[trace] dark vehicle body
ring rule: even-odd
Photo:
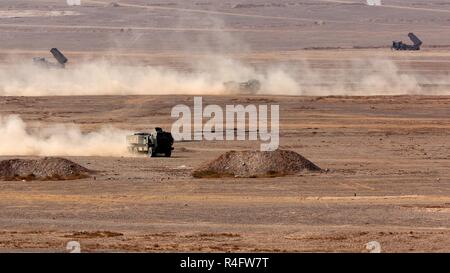
[[[42,57],[37,57],[33,58],[33,62],[36,64],[46,68],[65,68],[65,66],[68,61],[68,60],[61,51],[60,52],[57,48],[53,48],[49,51],[57,61],[57,63],[49,62],[46,58]]]
[[[421,46],[423,42],[413,33],[409,33],[408,36],[413,43],[413,45],[406,44],[401,41],[393,41],[391,48],[391,49],[400,50],[409,50],[413,51],[416,50],[420,50]]]
[[[132,135],[127,136],[127,140],[128,146],[129,151],[133,153],[144,153],[151,157],[155,157],[160,155],[164,155],[166,157],[170,157],[173,149],[174,140],[171,133],[163,131],[161,128],[155,128],[155,132],[151,133],[136,133]]]

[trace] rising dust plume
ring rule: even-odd
[[[25,156],[29,155],[44,156],[124,156],[128,154],[125,137],[130,132],[111,127],[104,127],[96,131],[84,133],[75,124],[58,124],[47,126],[40,126],[33,128],[26,123],[17,115],[9,115],[4,117],[0,116],[0,155],[20,155]]]
[[[265,95],[380,95],[425,94],[449,94],[448,85],[448,79],[437,76],[432,77],[402,72],[394,62],[388,59],[347,61],[343,63],[344,69],[329,70],[315,68],[306,61],[293,64],[270,65],[263,68],[258,68],[226,57],[211,57],[206,60],[192,64],[191,69],[181,71],[166,67],[121,65],[113,64],[107,61],[87,62],[70,66],[66,69],[47,69],[27,63],[8,66],[0,68],[0,95],[15,96],[78,95],[162,95],[167,94],[202,95],[220,95],[228,92],[224,87],[223,83],[227,81],[246,81],[250,79],[258,79],[261,83],[262,87],[258,94]],[[434,90],[424,92],[422,85],[437,85]]]

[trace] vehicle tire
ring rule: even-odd
[[[171,151],[167,151],[166,153],[165,151],[165,157],[171,157]]]
[[[156,154],[152,148],[151,147],[148,151],[148,157],[155,157],[156,155]]]

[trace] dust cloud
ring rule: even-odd
[[[18,155],[27,156],[31,155],[40,156],[123,156],[128,155],[128,153],[125,141],[125,136],[130,132],[111,127],[104,127],[96,131],[84,133],[75,124],[58,124],[46,126],[38,126],[35,128],[26,123],[17,115],[10,115],[6,116],[0,116],[0,155]]]
[[[260,80],[267,87],[264,92],[275,93],[280,86],[275,81],[279,78],[288,80],[282,86],[290,92],[294,92],[297,88],[294,80],[283,71],[279,70],[274,74],[261,72],[250,66],[245,65],[237,61],[219,57],[213,57],[201,63],[195,63],[190,71],[178,71],[170,68],[149,66],[113,65],[107,61],[88,62],[65,69],[49,69],[29,64],[12,65],[0,69],[0,95],[7,96],[35,96],[58,95],[151,95],[174,94],[225,94],[223,82],[232,80],[245,81],[255,78]]]
[[[415,74],[401,72],[400,68],[392,61],[388,59],[381,59],[377,60],[369,59],[359,59],[340,63],[341,68],[319,69],[312,68],[307,62],[303,63],[299,66],[299,74],[304,75],[297,80],[299,90],[291,95],[312,95],[316,96],[339,95],[354,95],[361,96],[419,94],[422,92],[422,85],[421,81],[425,81],[427,79],[421,79]]]
[[[438,89],[439,85],[446,86],[450,83],[446,78],[429,78],[423,75],[402,72],[394,62],[388,59],[372,60],[360,60],[346,61],[339,65],[345,67],[336,69],[318,68],[313,67],[307,61],[290,64],[271,65],[262,67],[256,67],[230,58],[214,56],[192,64],[190,69],[182,70],[159,66],[138,66],[113,64],[107,61],[100,61],[88,62],[70,66],[66,69],[50,69],[30,64],[14,64],[0,68],[0,96],[37,96],[60,95],[156,95],[173,94],[196,95],[217,95],[226,94],[230,91],[225,89],[223,83],[227,81],[234,81],[243,82],[252,79],[260,80],[262,88],[257,94],[266,95],[365,95],[389,95],[420,94],[424,93],[423,85],[438,85],[433,91],[427,90],[426,94],[449,94],[448,88]]]

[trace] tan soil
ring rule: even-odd
[[[214,160],[207,163],[193,171],[193,176],[197,178],[212,177],[222,177],[226,176],[243,177],[273,177],[293,174],[304,171],[320,171],[321,169],[313,163],[299,154],[293,151],[283,150],[277,150],[275,151],[230,151],[223,154]]]
[[[84,178],[88,177],[92,171],[67,159],[61,158],[56,158],[47,157],[40,159],[12,159],[0,161],[0,179],[5,180],[70,180]]]
[[[282,148],[297,151],[330,172],[311,173],[264,179],[193,179],[191,170],[228,151],[258,149],[259,142],[197,141],[176,143],[172,158],[67,157],[81,165],[102,171],[102,175],[81,180],[28,182],[4,181],[0,184],[0,252],[65,252],[68,240],[80,241],[82,252],[272,252],[367,252],[366,243],[376,240],[381,243],[383,252],[450,252],[450,148],[449,141],[450,119],[450,96],[432,96],[432,90],[425,96],[325,97],[243,96],[203,96],[204,104],[280,104],[280,142]],[[108,1],[69,8],[63,0],[1,0],[0,9],[10,15],[16,10],[79,10],[82,16],[1,18],[0,65],[8,66],[19,61],[30,63],[35,56],[53,57],[47,52],[56,45],[71,60],[68,69],[87,60],[105,60],[136,65],[152,65],[189,71],[192,65],[216,52],[259,68],[278,64],[288,66],[306,62],[316,70],[338,75],[348,69],[347,61],[370,59],[391,59],[403,74],[420,76],[448,77],[450,69],[450,38],[448,25],[450,4],[442,0],[415,1],[401,0],[380,8],[326,1],[295,0],[285,7],[260,7],[233,9],[234,4],[262,4],[255,0],[223,1],[216,0],[200,1],[178,0],[147,6],[148,0],[121,0],[122,8],[105,8]],[[172,107],[178,104],[192,105],[192,96],[150,96],[7,97],[0,97],[1,115],[20,114],[24,121],[45,126],[57,123],[76,123],[87,133],[106,125],[139,131],[158,126],[169,129],[174,121],[170,115]],[[421,52],[399,52],[388,49],[392,40],[404,39],[412,30],[425,42]],[[2,160],[18,158],[13,156],[1,156]],[[125,6],[130,3],[142,6],[137,8]],[[298,78],[307,78],[308,74],[298,74]]]

